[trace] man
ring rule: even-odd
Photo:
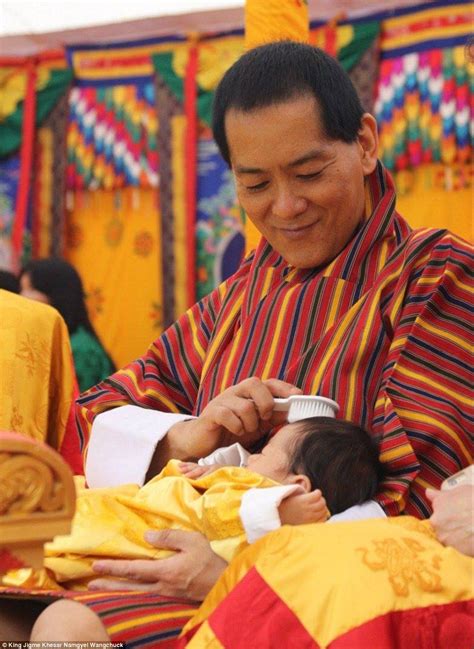
[[[424,488],[440,486],[442,480],[472,461],[467,411],[471,406],[469,391],[467,268],[470,252],[466,243],[441,231],[413,231],[396,212],[393,183],[377,159],[377,131],[373,117],[364,113],[348,77],[334,60],[308,45],[279,42],[247,52],[225,75],[216,93],[213,128],[215,139],[234,172],[240,203],[264,237],[234,276],[189,311],[150,347],[146,355],[87,393],[80,401],[80,426],[85,434],[94,421],[86,471],[90,484],[112,484],[114,478],[141,481],[157,472],[170,457],[190,459],[238,439],[248,448],[280,421],[273,412],[273,398],[301,392],[322,394],[339,402],[341,416],[370,429],[378,442],[386,474],[371,510],[392,515],[403,512],[425,517],[431,512]],[[154,545],[176,549],[178,554],[162,562],[101,562],[96,571],[130,581],[96,580],[96,588],[139,588],[170,596],[180,595],[201,600],[225,565],[209,551],[208,542],[200,535],[160,534],[150,537]],[[176,626],[164,633],[165,607],[146,630],[137,623],[142,613],[129,611],[127,621],[118,624],[110,599],[95,605],[89,594],[86,613],[73,612],[94,639],[142,638],[152,634],[154,646],[176,633]],[[42,618],[35,640],[47,639],[40,628],[62,637],[52,608]],[[129,403],[147,408],[136,425],[120,407]],[[96,611],[107,629],[91,614]],[[122,458],[133,455],[133,466]]]

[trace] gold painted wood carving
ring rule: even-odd
[[[57,535],[69,533],[75,506],[75,492],[71,470],[60,455],[45,444],[15,433],[0,432],[0,551],[26,566],[37,568],[42,567],[43,545]],[[0,574],[5,571],[6,565],[3,570],[0,561]]]

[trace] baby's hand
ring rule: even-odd
[[[204,466],[198,464],[193,462],[181,462],[179,467],[184,476],[191,479],[196,479],[202,477],[211,473],[225,465],[220,464],[216,464]]]
[[[280,518],[282,525],[286,524],[295,525],[322,522],[326,521],[330,516],[325,500],[320,490],[318,489],[308,493],[292,495],[282,501],[278,508]]]

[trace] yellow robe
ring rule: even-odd
[[[185,478],[179,470],[179,461],[171,460],[159,475],[142,487],[131,484],[112,488],[88,489],[80,486],[81,479],[77,479],[78,490],[77,507],[70,535],[57,537],[45,546],[45,566],[48,572],[23,569],[10,572],[3,580],[5,585],[33,588],[53,588],[84,589],[90,580],[98,577],[91,567],[94,560],[101,559],[154,559],[169,556],[171,552],[153,547],[144,540],[144,533],[148,530],[177,529],[202,532],[209,540],[213,551],[229,562],[234,556],[248,545],[239,513],[242,496],[248,489],[277,486],[276,482],[243,468],[227,466],[196,480]]]
[[[0,430],[14,431],[45,442],[57,450],[61,449],[71,408],[75,387],[75,379],[68,333],[65,323],[58,312],[51,307],[0,289]]]
[[[440,649],[472,649],[474,597],[473,583],[474,559],[437,542],[429,522],[406,516],[383,519],[346,522],[324,525],[286,526],[263,537],[236,558],[220,578],[197,612],[184,629],[181,647],[191,649],[249,647],[268,649],[287,647],[318,647],[324,649],[382,649],[433,647]]]

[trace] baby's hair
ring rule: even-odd
[[[290,463],[290,472],[301,473],[310,478],[312,490],[321,489],[331,514],[336,514],[352,506],[370,500],[375,494],[383,473],[377,446],[368,433],[361,427],[348,421],[325,417],[312,417],[299,422],[299,431],[304,434],[297,441]]]

